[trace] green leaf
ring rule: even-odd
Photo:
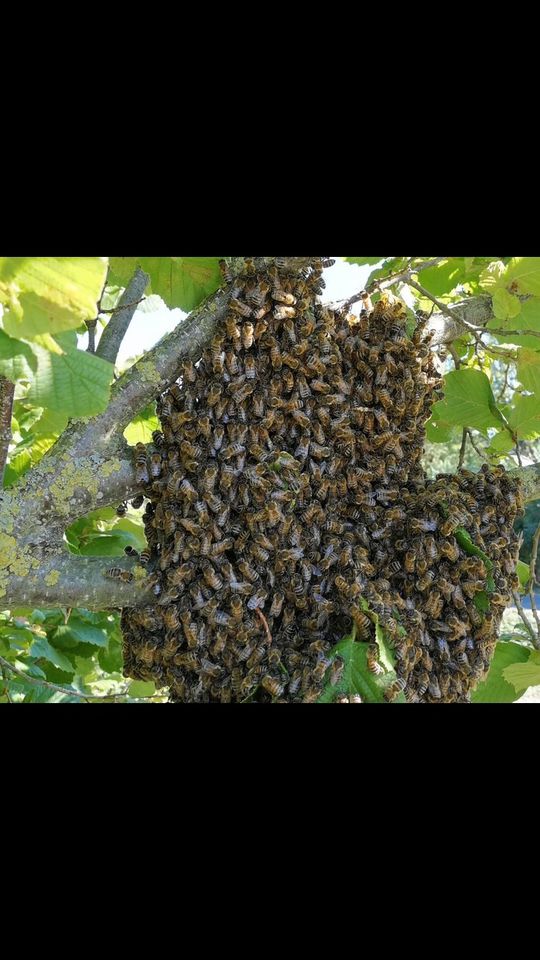
[[[37,335],[75,329],[96,316],[98,301],[107,275],[107,257],[44,258],[0,258],[0,301],[5,304],[3,323],[5,331],[13,337],[31,340]]]
[[[540,298],[532,297],[531,299],[521,302],[521,311],[518,319],[507,323],[509,329],[525,330],[529,330],[540,333]],[[494,334],[500,343],[510,343],[524,346],[536,350],[540,349],[540,337],[526,334],[521,336],[514,334],[502,335],[504,334]],[[487,330],[501,327],[501,320],[493,319],[487,325]]]
[[[141,412],[126,428],[123,434],[129,445],[134,446],[138,443],[146,445],[152,442],[152,433],[160,428],[160,423],[156,414],[156,406],[153,402]]]
[[[109,645],[107,650],[99,650],[98,655],[98,660],[101,667],[106,673],[121,673],[123,666],[123,653],[121,640],[114,637],[109,638]]]
[[[491,439],[490,444],[486,451],[488,454],[500,457],[508,453],[515,445],[514,441],[508,431],[504,430],[497,434]]]
[[[540,395],[528,396],[517,395],[514,400],[514,405],[509,414],[507,419],[510,427],[517,434],[520,439],[534,439],[540,435]]]
[[[472,702],[480,703],[514,702],[518,697],[514,687],[503,675],[503,671],[512,664],[523,663],[528,660],[530,651],[522,645],[513,642],[499,641],[496,646],[495,654],[487,678],[479,684],[472,696]]]
[[[381,267],[378,268],[371,272],[365,284],[367,289],[375,280],[390,276],[406,269],[408,258],[391,258],[389,259],[385,259]],[[381,262],[378,260],[374,262]]]
[[[527,689],[532,686],[540,685],[540,651],[530,651],[528,661],[521,663],[514,663],[505,668],[502,673],[504,678],[508,683],[512,684],[519,696]]]
[[[492,301],[493,311],[496,318],[503,321],[517,317],[521,311],[521,302],[517,297],[510,293],[506,289],[498,288],[493,291]]]
[[[40,347],[34,346],[38,359],[38,367],[26,399],[36,405],[61,413],[67,414],[70,418],[89,417],[104,411],[108,404],[111,384],[114,374],[113,365],[98,357],[83,351],[76,350],[60,355],[53,354]]]
[[[191,311],[208,296],[218,289],[222,282],[218,257],[128,257],[111,259],[111,274],[120,283],[125,286],[133,275],[138,265],[151,277],[150,293],[159,295],[170,308],[178,307],[187,312]]]
[[[333,702],[340,692],[348,695],[359,694],[365,703],[384,703],[384,690],[395,677],[392,673],[376,676],[367,669],[367,655],[369,644],[356,642],[354,632],[336,646],[330,653],[330,657],[341,657],[345,664],[341,680],[336,686],[327,688],[318,702]]]
[[[46,638],[40,638],[35,640],[30,649],[30,655],[37,659],[46,659],[59,669],[64,671],[72,675],[74,671],[73,667],[69,659],[63,654],[52,646]]]
[[[480,275],[479,279],[479,283],[482,288],[488,291],[492,294],[496,288],[505,286],[504,278],[505,266],[501,260],[491,262]]]
[[[517,374],[518,378],[527,391],[531,391],[540,396],[540,352],[523,347],[518,350]],[[540,337],[537,343],[540,349]]]
[[[45,409],[42,414],[33,427],[33,432],[37,435],[48,438],[60,436],[66,428],[68,421],[68,417],[62,412]]]
[[[383,257],[344,257],[345,261],[352,264],[361,265],[374,265],[378,263],[384,259]]]
[[[20,380],[31,380],[37,367],[37,359],[29,345],[7,335],[4,331],[0,329],[0,375],[14,383]]]
[[[129,687],[129,694],[130,698],[135,699],[139,698],[150,697],[154,695],[156,691],[154,682],[132,681]]]
[[[527,589],[530,578],[530,565],[520,560],[518,560],[516,568],[516,572],[518,576],[520,583],[520,592],[524,593]]]
[[[540,257],[514,257],[509,263],[504,273],[504,282],[506,287],[515,285],[519,294],[531,294],[535,296],[540,296]]]
[[[486,435],[489,427],[500,426],[503,418],[498,410],[488,377],[482,371],[471,369],[463,369],[449,373],[445,378],[445,398],[434,405],[433,410],[433,420],[464,427],[473,427]]]
[[[445,423],[441,420],[436,423],[431,419],[426,426],[426,436],[429,441],[435,443],[448,443],[452,440],[455,428],[453,425]]]
[[[451,258],[442,262],[435,266],[422,271],[419,275],[419,283],[435,296],[442,296],[450,293],[460,284],[466,279],[466,270],[464,258]]]
[[[84,644],[91,644],[100,647],[107,647],[108,641],[107,635],[104,631],[93,626],[77,618],[72,616],[67,625],[58,627],[53,637],[53,640],[65,638]]]
[[[486,553],[479,548],[472,540],[468,532],[463,528],[458,528],[455,532],[455,537],[458,543],[465,551],[469,555],[479,557],[483,562],[489,574],[491,574],[494,567],[493,562]],[[495,588],[493,581],[488,578],[487,585],[488,592],[493,592]]]
[[[79,543],[80,554],[86,556],[119,557],[123,555],[126,546],[131,546],[136,549],[140,544],[140,538],[137,538],[133,533],[125,531],[120,533],[98,535],[89,537],[86,541]]]

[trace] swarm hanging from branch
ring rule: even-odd
[[[396,678],[386,691],[389,699],[404,689],[409,700],[464,700],[489,665],[499,618],[513,580],[516,555],[511,523],[520,505],[517,483],[500,471],[472,479],[463,472],[451,481],[427,482],[420,463],[426,422],[441,386],[420,327],[411,341],[405,334],[405,311],[383,299],[370,316],[365,311],[353,327],[346,316],[318,306],[323,260],[298,263],[278,257],[273,267],[242,259],[242,274],[227,273],[231,286],[228,312],[197,367],[185,363],[181,382],[159,399],[163,433],[155,437],[158,450],[148,462],[144,448],[137,453],[140,479],[147,480],[146,524],[156,600],[155,606],[123,611],[126,673],[170,686],[172,698],[182,701],[281,700],[315,701],[327,681],[338,683],[342,665],[328,654],[354,619],[359,642],[370,643],[370,667],[378,673],[375,616],[386,631],[396,659]]]

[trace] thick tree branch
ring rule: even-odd
[[[8,609],[14,606],[36,606],[41,609],[64,607],[80,607],[97,610],[150,604],[157,602],[152,590],[152,580],[143,568],[135,562],[126,558],[87,558],[69,554],[65,546],[60,552],[44,556],[42,552],[25,549],[13,543],[12,549],[17,551],[16,572],[11,568],[0,568],[0,607]],[[105,573],[115,567],[133,573],[134,579],[129,583],[110,578]]]
[[[0,491],[2,487],[5,467],[12,435],[11,425],[15,385],[3,377],[0,377]]]
[[[105,412],[89,420],[72,421],[54,446],[36,466],[24,476],[18,484],[4,493],[0,506],[0,532],[16,522],[20,542],[36,547],[58,546],[62,540],[64,530],[72,521],[96,508],[115,503],[140,491],[133,469],[133,453],[123,437],[123,431],[139,410],[157,397],[177,379],[184,358],[199,359],[218,322],[224,316],[230,291],[221,290],[207,300],[120,378],[112,387],[110,404]]]
[[[121,345],[138,305],[144,297],[144,292],[150,280],[149,276],[138,267],[136,273],[126,288],[119,302],[102,334],[96,351],[96,355],[114,364],[117,358]]]

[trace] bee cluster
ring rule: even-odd
[[[389,700],[403,690],[409,700],[456,702],[465,698],[489,665],[499,622],[513,582],[517,548],[512,523],[521,504],[518,486],[500,469],[426,481],[421,463],[426,423],[441,386],[421,324],[409,338],[404,307],[382,299],[373,310],[368,302],[358,319],[317,304],[326,259],[304,258],[295,271],[288,258],[276,258],[272,269],[248,259],[236,277],[223,265],[230,296],[227,316],[197,366],[185,362],[180,382],[157,400],[162,430],[154,435],[155,452],[149,458],[142,444],[136,450],[136,469],[148,499],[144,517],[149,550],[140,559],[151,564],[156,604],[123,611],[125,674],[169,686],[171,699],[184,702],[316,701],[327,682],[338,683],[343,664],[328,654],[355,623],[358,639],[369,643],[368,668],[380,672],[373,620],[360,608],[361,597],[378,616],[395,652],[397,680],[386,689]],[[458,536],[462,527],[489,563],[469,554]],[[481,613],[473,601],[478,594],[489,597],[489,611]]]

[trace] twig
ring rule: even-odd
[[[0,491],[3,485],[3,480],[12,434],[11,426],[15,387],[14,383],[0,376]]]
[[[522,620],[531,638],[533,644],[536,648],[538,644],[538,639],[526,615],[518,593],[517,591],[513,590],[512,593],[515,605]]]
[[[428,299],[435,304],[440,312],[455,323],[456,319],[473,334],[477,342],[479,341],[483,345],[478,329],[473,325],[464,319],[456,316],[451,309],[416,281],[409,279],[405,283],[415,289],[424,297]]]
[[[107,284],[109,271],[107,269],[107,272],[101,293],[97,303],[96,316],[94,319],[86,323],[89,339],[87,350],[90,354],[95,354],[96,350],[95,345],[95,337],[98,319],[101,312],[101,305]]]
[[[468,435],[468,431],[466,427],[463,430],[461,447],[459,457],[458,463],[457,470],[461,470],[464,462]]]
[[[449,352],[453,359],[456,370],[459,370],[462,364],[458,353],[454,345],[450,344],[448,348]]]
[[[13,702],[11,698],[8,684],[9,682],[6,676],[5,669],[3,666],[0,666],[0,674],[2,678],[4,685],[2,693],[0,695],[5,695],[9,703]]]
[[[268,644],[271,645],[273,641],[272,642],[272,637],[270,629],[267,621],[264,615],[260,609],[256,607],[256,613],[259,617],[262,623],[268,640]]]
[[[409,265],[406,270],[386,277],[382,277],[375,280],[366,288],[344,302],[341,308],[343,310],[348,310],[355,303],[362,299],[368,294],[377,290],[382,291],[401,282],[408,282],[411,276],[436,265],[446,259],[446,257],[437,257],[413,267]]]
[[[473,436],[471,428],[466,428],[470,442],[478,456],[485,461],[489,463],[489,459],[483,451],[477,446]]]
[[[138,305],[144,298],[144,294],[150,278],[138,267],[132,279],[125,290],[118,305],[112,312],[111,318],[102,335],[96,351],[96,355],[114,364],[117,358],[121,345]]]
[[[116,313],[120,309],[127,309],[132,307],[136,307],[147,299],[143,295],[139,300],[128,303],[119,303],[115,308],[107,309],[100,309],[100,314],[112,314]]]
[[[82,693],[73,689],[67,688],[42,679],[31,677],[10,663],[2,657],[0,657],[0,663],[1,665],[20,677],[26,682],[35,685],[47,687],[68,696],[72,696],[87,701],[99,701],[115,699],[122,697],[129,696],[129,688],[114,694],[100,696]],[[161,698],[162,694],[155,694],[148,697],[133,698],[153,700],[151,699]]]
[[[534,590],[536,585],[536,572],[538,552],[540,537],[540,524],[539,524],[533,537],[532,541],[530,565],[529,593],[531,604],[531,608],[537,627],[537,645],[540,645],[540,619],[538,612]]]

